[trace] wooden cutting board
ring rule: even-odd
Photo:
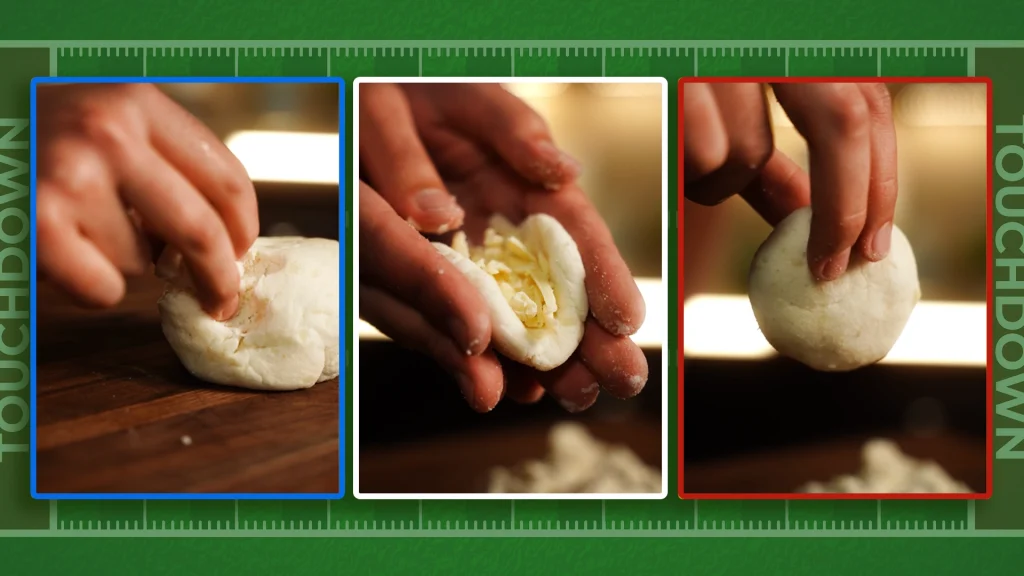
[[[51,287],[40,282],[37,293],[37,490],[42,493],[332,493],[339,490],[339,388],[337,379],[295,392],[254,392],[207,384],[193,377],[182,366],[161,333],[156,302],[163,288],[158,280],[150,277],[130,281],[125,301],[114,311],[85,311],[75,307]]]

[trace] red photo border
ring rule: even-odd
[[[992,285],[993,279],[992,256],[992,210],[993,198],[992,175],[993,154],[992,135],[993,125],[992,80],[985,77],[782,77],[687,77],[678,81],[678,137],[677,266],[678,275],[677,306],[678,371],[677,462],[678,482],[677,491],[679,498],[689,500],[983,500],[991,498],[993,487],[993,408]],[[875,83],[882,82],[890,84],[957,83],[985,84],[987,92],[987,153],[986,179],[987,191],[986,222],[987,237],[986,250],[987,321],[986,404],[986,488],[984,493],[956,494],[894,494],[780,493],[686,493],[684,487],[684,358],[683,349],[684,335],[683,324],[684,248],[683,220],[684,208],[684,163],[683,88],[686,83],[818,83],[822,82],[845,83]]]

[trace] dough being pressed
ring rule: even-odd
[[[463,231],[455,234],[451,247],[441,243],[434,243],[435,248],[465,276],[482,295],[489,309],[492,323],[492,341],[496,349],[508,358],[542,371],[547,371],[562,365],[574,352],[582,338],[589,307],[585,286],[585,272],[581,257],[573,239],[557,220],[546,214],[535,214],[528,217],[517,227],[500,215],[492,217],[482,246],[469,246]]]
[[[852,256],[848,270],[838,280],[817,283],[806,264],[806,248],[810,232],[811,210],[808,206],[796,211],[779,223],[757,252],[752,262],[749,279],[749,297],[756,320],[765,338],[780,353],[821,371],[848,371],[877,362],[886,356],[898,339],[921,295],[915,258],[907,237],[893,225],[890,254],[879,263]]]
[[[259,237],[238,264],[241,278],[239,309],[235,316],[223,322],[216,321],[203,311],[193,292],[189,278],[176,253],[164,253],[156,273],[168,282],[167,290],[158,302],[164,335],[185,367],[196,377],[212,383],[253,389],[280,391],[308,388],[319,382],[338,377],[340,368],[339,327],[339,242],[330,239],[291,237]]]

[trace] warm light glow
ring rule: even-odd
[[[602,97],[634,98],[645,97],[660,97],[662,88],[660,84],[654,83],[608,83],[606,84],[590,84],[586,85],[587,89]]]
[[[771,357],[774,351],[761,334],[748,301],[745,297],[719,296],[694,296],[687,301],[684,310],[684,325],[683,338],[684,356],[705,357],[745,358],[749,359]]]
[[[893,105],[895,118],[901,124],[912,127],[985,127],[987,120],[987,111],[986,86],[982,84],[966,83],[962,84],[909,84],[897,93]],[[775,127],[793,128],[792,122],[769,88],[768,93],[772,122]]]
[[[915,364],[984,367],[987,359],[987,308],[985,303],[970,303],[923,301],[915,308],[902,335],[882,364]],[[684,356],[696,358],[746,359],[771,357],[776,354],[760,332],[746,296],[699,295],[688,300],[684,309]]]
[[[982,303],[921,302],[915,309],[903,333],[883,363],[906,364],[931,364],[973,366],[985,366],[987,361],[987,305]]]
[[[793,128],[794,126],[790,118],[776,98],[773,92],[769,89],[767,92],[771,119],[772,123],[775,127],[789,128]]]
[[[313,184],[339,184],[340,160],[340,142],[338,133],[310,133],[275,131],[243,131],[231,135],[226,141],[226,146],[241,162],[254,182],[279,182]]]
[[[666,306],[667,300],[663,282],[656,278],[640,278],[635,281],[646,303],[646,318],[644,323],[632,339],[640,347],[646,349],[660,349],[664,347],[664,338],[667,333],[666,329],[668,312]],[[387,340],[388,338],[371,325],[362,320],[358,320],[358,337],[363,340]]]
[[[984,127],[987,122],[987,85],[969,83],[967,84],[917,84],[905,86],[897,95],[894,104],[894,115],[899,122],[908,126],[921,127]]]
[[[562,94],[567,90],[569,85],[565,83],[549,82],[541,83],[514,82],[502,84],[505,89],[511,93],[523,99],[530,100],[544,98],[553,98]]]

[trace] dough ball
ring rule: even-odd
[[[308,388],[319,382],[338,377],[340,368],[339,327],[339,244],[335,240],[293,237],[260,237],[238,264],[241,276],[239,312],[225,322],[218,322],[205,313],[194,295],[191,282],[176,256],[170,262],[166,253],[158,267],[158,274],[170,283],[159,303],[163,333],[185,367],[198,378],[217,384],[262,390],[282,391]]]
[[[481,246],[470,246],[463,232],[456,233],[451,246],[434,242],[435,248],[466,277],[482,296],[490,312],[493,346],[506,357],[541,371],[552,370],[568,360],[581,342],[589,306],[585,283],[585,270],[576,244],[570,235],[555,218],[545,214],[533,214],[516,226],[500,215],[492,217]]]
[[[897,227],[893,227],[890,254],[881,262],[871,262],[853,255],[848,270],[837,280],[819,283],[813,277],[806,263],[806,247],[810,233],[811,209],[807,207],[794,212],[778,225],[756,253],[750,270],[749,297],[756,320],[765,338],[780,353],[821,371],[848,371],[877,362],[886,356],[898,339],[921,295],[915,257],[907,238]]]

